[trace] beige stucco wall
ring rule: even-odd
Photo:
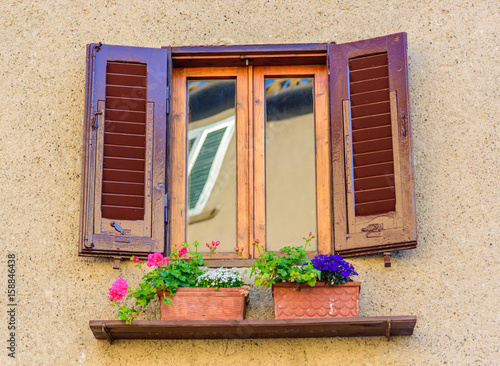
[[[0,220],[2,228],[0,235],[0,364],[9,365],[247,364],[396,365],[500,365],[498,333],[499,272],[499,161],[498,104],[499,52],[498,26],[500,19],[497,1],[293,1],[213,0],[209,1],[1,0],[0,5]],[[393,268],[385,269],[379,255],[354,260],[362,285],[360,316],[417,314],[419,318],[413,337],[383,338],[280,339],[254,340],[118,341],[113,345],[95,339],[87,326],[90,319],[111,319],[116,315],[107,300],[107,289],[118,274],[131,278],[132,266],[124,263],[120,271],[113,270],[110,260],[77,257],[85,70],[85,44],[92,42],[141,46],[269,43],[348,42],[401,31],[408,32],[409,73],[419,247],[393,256]],[[6,289],[8,252],[16,254],[18,300],[16,361],[7,358]],[[271,302],[267,293],[251,308],[251,316],[268,316]]]

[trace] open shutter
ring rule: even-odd
[[[82,189],[82,233],[80,255],[119,256],[164,251],[165,215],[165,183],[167,92],[167,66],[168,50],[91,44],[87,50],[87,78]]]
[[[328,53],[330,80],[334,214],[335,252],[344,255],[356,255],[414,248],[416,244],[416,233],[411,155],[410,126],[407,73],[406,32],[357,42],[329,46]]]

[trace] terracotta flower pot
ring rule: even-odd
[[[220,288],[216,290],[213,288],[193,288],[179,287],[174,297],[171,297],[169,292],[158,289],[157,293],[159,296],[161,304],[161,320],[243,320],[245,316],[248,299],[249,290],[246,288]],[[168,305],[164,303],[165,296],[172,298],[172,304]]]
[[[333,285],[317,282],[314,288],[306,284],[290,283],[277,283],[273,284],[273,292],[275,307],[275,319],[314,318],[358,317],[358,306],[360,286],[360,282],[348,282],[342,285]]]

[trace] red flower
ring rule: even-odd
[[[151,266],[159,267],[164,263],[168,262],[168,259],[163,257],[161,253],[159,252],[155,252],[157,253],[150,254],[148,255],[148,259],[147,263],[146,263],[148,267],[153,267]]]
[[[119,277],[113,284],[111,288],[109,289],[110,301],[118,301],[122,299],[127,293],[128,289],[128,284],[126,280],[121,277]]]
[[[186,247],[182,247],[179,251],[179,256],[180,256],[184,255],[187,251],[187,248]]]

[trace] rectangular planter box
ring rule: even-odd
[[[166,292],[160,289],[157,292],[159,296],[161,304],[161,320],[241,320],[245,319],[246,308],[249,290],[246,288],[220,288],[216,290],[213,288],[193,288],[179,287],[174,297],[171,297],[168,291]],[[172,304],[168,305],[164,303],[165,296],[172,298]]]
[[[360,282],[348,282],[342,285],[333,285],[317,282],[314,288],[306,284],[290,283],[277,283],[273,284],[273,292],[275,308],[275,319],[319,318],[354,317],[358,317],[358,307],[360,286]]]

